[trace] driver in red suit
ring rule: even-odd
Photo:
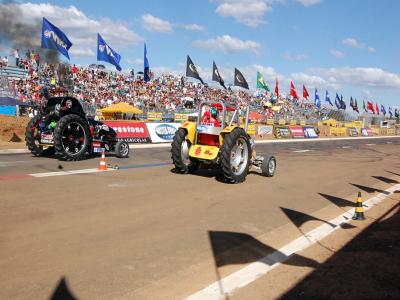
[[[216,107],[212,107],[210,111],[206,111],[203,115],[201,122],[202,125],[216,126],[221,126],[220,122],[217,120],[218,116],[218,110]]]

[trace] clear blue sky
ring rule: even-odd
[[[395,106],[400,105],[400,36],[399,32],[400,24],[400,1],[390,0],[199,0],[94,1],[90,0],[80,1],[53,0],[45,2],[40,1],[18,2],[28,19],[44,16],[65,32],[74,44],[70,51],[71,63],[86,64],[95,62],[97,32],[101,33],[105,39],[122,57],[121,65],[124,70],[134,68],[136,72],[143,69],[143,43],[146,41],[150,66],[156,73],[168,71],[183,75],[187,53],[199,68],[200,74],[206,81],[210,81],[212,61],[215,60],[226,82],[232,82],[234,66],[242,71],[250,85],[254,88],[257,70],[263,73],[266,81],[273,89],[275,78],[279,79],[281,90],[287,92],[292,79],[300,95],[304,83],[313,98],[315,86],[323,99],[327,88],[332,96],[337,92],[342,93],[346,101],[352,96],[360,100],[371,99],[381,104]]]

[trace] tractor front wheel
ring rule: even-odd
[[[229,134],[225,135],[221,151],[221,166],[223,174],[226,180],[231,183],[239,183],[245,181],[247,175],[249,170],[250,161],[251,155],[251,151],[250,138],[245,131],[241,128],[236,128]]]
[[[172,146],[171,151],[171,157],[176,169],[182,174],[193,173],[198,169],[199,165],[198,161],[194,160],[189,157],[189,151],[191,144],[187,137],[187,132],[184,128],[179,128],[176,132],[171,145]]]

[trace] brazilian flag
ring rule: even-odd
[[[268,93],[270,90],[270,89],[266,83],[265,82],[263,75],[259,72],[257,72],[257,83],[256,87],[261,89],[265,89]]]

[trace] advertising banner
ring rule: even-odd
[[[356,128],[354,127],[349,127],[348,130],[348,135],[352,137],[354,137],[358,136],[358,132]]]
[[[121,121],[103,121],[104,124],[114,129],[117,134],[117,138],[125,141],[131,143],[151,143],[150,136],[145,123],[141,122]]]
[[[261,136],[268,135],[272,135],[273,133],[273,126],[271,125],[258,125],[258,135]]]
[[[304,138],[304,132],[303,127],[299,126],[290,126],[289,129],[293,138]]]
[[[160,112],[148,112],[147,115],[147,120],[152,121],[162,121],[163,114]]]
[[[180,126],[182,124],[178,123],[146,123],[147,128],[150,135],[151,140],[153,143],[168,142],[172,142],[174,136],[176,131]]]
[[[363,128],[362,127],[361,132],[362,136],[373,136],[373,132],[372,132],[371,128],[367,127]]]
[[[187,120],[188,120],[188,114],[184,114],[176,113],[174,115],[174,121],[177,122],[183,122]]]
[[[289,128],[285,126],[274,126],[274,134],[276,138],[291,138],[291,134]]]
[[[307,138],[318,138],[318,134],[316,132],[314,127],[308,126],[310,127],[304,127],[304,136]]]

